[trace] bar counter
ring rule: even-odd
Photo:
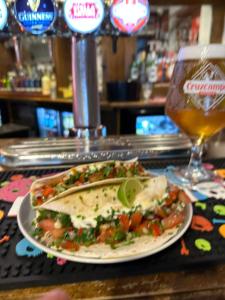
[[[102,300],[105,299],[141,299],[164,300],[201,299],[212,299],[214,300],[225,299],[225,265],[221,265],[217,267],[211,267],[207,266],[203,269],[201,269],[183,272],[172,272],[160,273],[147,276],[139,276],[123,278],[121,279],[85,282],[74,284],[57,285],[45,287],[26,288],[13,290],[4,291],[0,292],[0,299],[15,300],[25,300],[36,299],[44,293],[53,289],[62,289],[67,292],[73,300],[84,299]]]
[[[212,265],[208,264],[195,269],[191,268],[184,271],[166,272],[155,273],[142,276],[138,275],[108,280],[84,281],[79,283],[61,284],[46,286],[41,286],[29,288],[26,288],[26,282],[22,289],[13,289],[0,291],[0,299],[21,300],[36,299],[46,292],[53,289],[60,288],[67,292],[71,299],[100,299],[152,299],[157,300],[180,299],[225,299],[225,262],[220,264]],[[18,139],[6,139],[4,140],[0,140],[0,147],[16,143]]]

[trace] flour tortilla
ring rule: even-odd
[[[126,211],[126,207],[118,200],[117,195],[118,190],[120,185],[116,182],[112,180],[111,184],[98,186],[84,190],[79,191],[66,195],[55,200],[46,202],[37,208],[41,208],[67,214],[71,216],[84,215],[87,217],[92,216],[94,207],[99,206],[98,214],[101,215],[111,207],[116,211]],[[147,206],[151,201],[154,205],[158,205],[152,200],[161,200],[165,194],[167,187],[167,180],[165,176],[158,176],[147,180],[145,183],[148,186],[142,190],[136,197],[133,204],[135,206],[142,204],[142,206]],[[105,197],[105,193],[107,193],[107,197]],[[106,186],[108,190],[106,192]],[[114,200],[116,197],[116,201]]]
[[[104,167],[106,163],[115,162],[121,162],[119,161],[102,161],[104,162],[99,162],[95,163],[80,165],[72,168],[61,173],[46,177],[38,179],[32,183],[31,188],[30,186],[31,199],[31,203],[32,201],[32,195],[35,190],[40,188],[45,185],[52,185],[56,184],[74,169],[80,172],[81,172],[88,166],[96,166],[96,165],[100,168],[101,166]],[[47,203],[73,193],[76,192],[86,189],[99,186],[106,185],[112,183],[122,183],[123,181],[127,179],[127,177],[121,177],[119,178],[114,178],[106,179],[91,183],[87,183],[79,186],[75,186],[70,188],[67,190],[51,198],[44,203]],[[135,178],[140,179],[147,179],[151,177],[151,176],[146,170],[146,176],[135,176]],[[124,161],[120,161],[127,164],[137,161],[137,159],[132,159],[134,160]],[[32,202],[31,204],[33,208],[37,206],[33,206]]]
[[[143,236],[132,239],[133,243],[129,245],[126,245],[122,243],[117,245],[117,249],[112,249],[109,245],[102,243],[96,244],[89,246],[81,246],[79,250],[74,252],[69,251],[60,249],[60,252],[67,254],[67,255],[86,258],[109,259],[122,258],[126,258],[131,257],[136,255],[140,255],[146,252],[153,251],[161,246],[177,235],[180,227],[177,227],[172,229],[166,230],[160,237],[155,237],[148,235]],[[53,248],[51,249],[58,250]]]

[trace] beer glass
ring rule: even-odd
[[[191,184],[209,180],[211,176],[209,172],[204,169],[202,163],[202,151],[205,141],[225,127],[225,45],[219,44],[212,44],[208,45],[199,45],[180,48],[172,77],[171,83],[167,97],[166,108],[166,112],[170,117],[178,126],[181,130],[189,136],[192,142],[191,158],[188,167],[181,169],[175,171],[179,179],[183,180],[184,183]]]

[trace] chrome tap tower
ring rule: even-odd
[[[83,39],[77,39],[74,35],[72,38],[72,67],[73,89],[73,100],[74,122],[75,126],[74,130],[75,136],[80,137],[86,137],[95,138],[106,135],[106,128],[101,125],[100,108],[99,98],[98,93],[97,76],[96,57],[96,46],[95,41],[93,37],[87,37]]]

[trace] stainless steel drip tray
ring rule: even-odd
[[[5,166],[11,167],[47,165],[69,164],[96,161],[112,159],[119,159],[123,160],[137,157],[141,159],[146,159],[166,157],[184,156],[188,155],[191,144],[190,140],[183,134],[176,135],[165,135],[143,136],[132,135],[120,136],[110,136],[106,138],[101,138],[93,140],[86,139],[70,138],[65,139],[61,138],[24,140],[19,143],[0,149],[1,159],[1,164]]]

